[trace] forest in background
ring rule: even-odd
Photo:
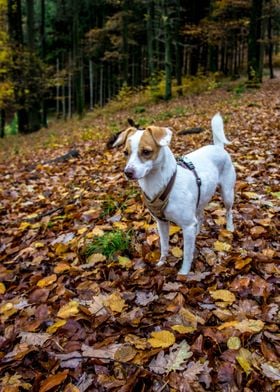
[[[0,136],[4,136],[7,123],[11,124],[15,132],[30,133],[48,125],[48,116],[70,118],[75,112],[81,117],[85,111],[105,104],[117,96],[121,97],[136,89],[146,89],[155,100],[166,99],[188,92],[188,79],[194,77],[199,78],[211,75],[214,84],[221,74],[236,78],[245,73],[249,84],[255,87],[262,79],[264,64],[268,67],[271,77],[273,77],[273,66],[279,65],[280,0],[203,0],[199,1],[161,0],[60,0],[0,0]]]

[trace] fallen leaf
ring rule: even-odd
[[[223,242],[217,240],[217,241],[214,242],[214,248],[216,251],[220,251],[229,252],[231,249],[231,245],[227,243]]]
[[[228,304],[232,304],[236,299],[235,295],[231,292],[229,290],[225,290],[221,289],[222,290],[218,290],[210,291],[210,293],[211,297],[216,300],[220,300],[230,303]]]
[[[132,360],[135,356],[137,352],[132,346],[128,345],[123,345],[115,352],[114,359],[120,362],[128,362]]]
[[[48,377],[47,379],[42,382],[40,387],[39,392],[46,392],[53,388],[58,386],[67,378],[69,371],[67,370],[64,371]]]
[[[70,301],[70,302],[66,304],[61,307],[57,314],[57,318],[58,317],[65,319],[69,318],[78,314],[79,312],[79,303],[75,301]]]
[[[119,292],[114,292],[116,293],[113,293],[104,300],[104,302],[105,306],[109,307],[111,311],[118,313],[121,313],[126,305],[124,300],[121,296]]]
[[[158,347],[162,348],[166,348],[172,346],[175,342],[175,338],[174,334],[169,331],[165,330],[161,330],[163,331],[153,331],[151,334],[151,338],[147,339],[151,346],[155,348],[159,348]]]
[[[241,346],[241,342],[239,338],[240,337],[230,337],[227,342],[227,345],[229,349],[234,350],[238,350]]]
[[[171,252],[173,256],[178,258],[182,257],[183,253],[183,250],[180,248],[176,246],[171,248]]]
[[[41,288],[47,287],[48,286],[57,281],[57,275],[55,274],[53,274],[51,275],[41,279],[37,282],[37,286]]]
[[[244,348],[241,348],[239,351],[238,356],[237,354],[236,359],[240,365],[247,375],[249,375],[252,370],[252,355],[250,351]]]

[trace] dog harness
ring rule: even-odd
[[[149,199],[147,195],[143,191],[143,199],[146,206],[149,210],[153,216],[163,221],[169,221],[165,218],[164,211],[168,203],[170,193],[174,184],[177,172],[177,166],[166,187],[153,199]],[[177,164],[184,168],[192,171],[196,179],[198,190],[198,196],[197,200],[196,209],[198,206],[200,201],[201,189],[201,180],[196,171],[194,164],[186,157],[181,157],[177,159]]]

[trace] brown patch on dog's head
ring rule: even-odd
[[[172,137],[172,132],[170,129],[165,127],[149,126],[146,130],[150,133],[156,144],[161,147],[161,146],[165,146],[169,145]]]
[[[113,147],[117,147],[126,143],[127,138],[132,135],[132,134],[136,132],[137,129],[133,127],[129,127],[124,131],[119,134],[117,140],[114,142]]]
[[[155,160],[157,157],[161,147],[169,144],[171,139],[172,132],[167,128],[161,127],[151,126],[146,129],[141,137],[138,149],[138,153],[139,157],[143,160]]]

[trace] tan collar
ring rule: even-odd
[[[147,195],[143,192],[143,199],[146,206],[148,208],[152,215],[161,220],[166,221],[166,219],[164,215],[164,211],[168,203],[169,195],[172,189],[176,177],[177,169],[177,165],[176,168],[168,183],[166,187],[157,194],[153,200],[149,199]]]

